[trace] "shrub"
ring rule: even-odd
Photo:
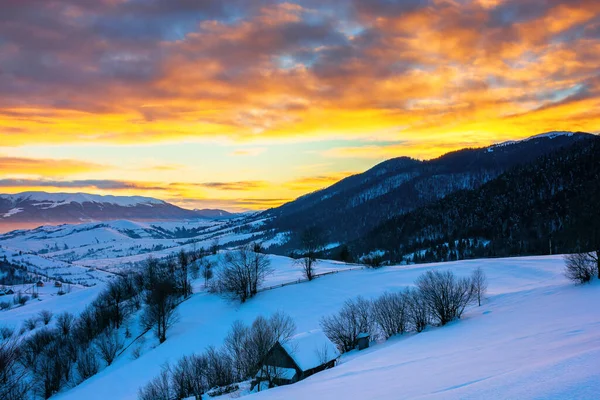
[[[416,282],[418,289],[432,316],[442,326],[456,318],[460,318],[465,308],[473,299],[473,285],[470,279],[466,278],[456,278],[454,274],[450,271],[429,271],[419,277]]]
[[[397,334],[402,334],[406,331],[408,318],[407,295],[405,291],[400,293],[385,293],[373,302],[373,319],[378,326],[381,333],[385,339]]]
[[[24,319],[23,325],[29,330],[34,330],[37,326],[37,319],[33,317],[30,318],[25,320]]]
[[[369,333],[373,338],[374,326],[374,322],[372,316],[372,303],[360,296],[355,299],[350,299],[345,302],[343,307],[337,314],[327,317],[322,318],[321,322],[321,326],[324,332],[334,344],[336,344],[341,352],[346,352],[354,349],[358,343],[358,338],[361,333]]]
[[[39,317],[39,319],[44,325],[48,325],[51,320],[53,316],[53,314],[51,311],[47,310],[43,310],[38,313]]]
[[[76,367],[79,375],[79,380],[83,381],[89,378],[94,375],[98,372],[100,367],[97,354],[92,346],[91,346],[84,350],[81,350],[78,356],[78,362]]]
[[[410,289],[406,291],[406,295],[408,316],[408,320],[412,328],[417,332],[422,332],[426,328],[429,323],[429,313],[427,304],[419,291],[415,289]]]
[[[565,276],[569,279],[579,284],[590,283],[596,272],[596,267],[594,261],[589,257],[587,253],[573,253],[565,256]]]

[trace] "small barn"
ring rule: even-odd
[[[283,385],[295,383],[323,370],[333,367],[340,354],[337,348],[321,330],[314,330],[296,335],[285,341],[276,343],[266,356],[256,377],[257,382],[266,381],[271,385]]]
[[[38,282],[37,280],[36,286],[39,287],[44,287],[44,282],[40,280]]]
[[[62,287],[62,282],[58,281],[55,281],[54,286],[58,288]]]
[[[8,295],[13,295],[14,293],[15,292],[11,289],[9,289],[5,291],[5,294]]]

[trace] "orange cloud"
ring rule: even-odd
[[[106,168],[106,166],[77,160],[59,159],[40,159],[0,156],[0,177],[4,176],[19,175],[54,176],[59,175],[59,176],[79,174],[81,173],[99,171]]]

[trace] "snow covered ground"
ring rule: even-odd
[[[76,275],[88,272],[90,268],[99,269],[117,273],[147,259],[151,255],[156,258],[162,258],[182,250],[189,251],[193,249],[208,248],[216,241],[223,247],[235,246],[241,243],[256,240],[261,242],[271,238],[261,230],[262,221],[250,216],[224,220],[201,219],[190,221],[135,222],[124,220],[40,227],[30,230],[19,230],[0,235],[0,258],[5,253],[14,258],[22,259],[41,273],[47,268],[60,267],[64,271],[52,271],[55,276],[61,273],[70,273]],[[89,277],[88,284],[93,285],[101,281],[103,277]],[[85,283],[82,276],[78,283]]]
[[[346,299],[359,295],[374,297],[386,291],[398,290],[411,285],[420,274],[429,269],[450,269],[459,275],[467,275],[479,265],[483,268],[489,279],[489,295],[483,307],[470,307],[461,320],[442,328],[430,328],[422,333],[395,338],[364,351],[345,355],[338,366],[294,385],[269,390],[250,396],[259,399],[324,399],[341,398],[364,399],[428,398],[527,399],[595,399],[600,391],[600,318],[596,305],[600,303],[600,283],[577,288],[562,276],[563,261],[561,256],[462,261],[452,263],[389,267],[376,270],[352,270],[324,276],[315,280],[263,291],[245,304],[240,304],[200,291],[178,307],[180,318],[169,332],[167,341],[158,347],[149,332],[143,354],[138,359],[132,360],[133,346],[122,354],[112,365],[78,386],[54,397],[58,399],[136,399],[138,388],[157,375],[165,361],[174,362],[183,355],[203,351],[208,345],[220,346],[232,323],[239,319],[249,324],[257,315],[267,315],[283,310],[295,320],[299,333],[319,328],[319,318],[337,311]],[[298,272],[290,261],[282,257],[274,257],[273,264],[280,277],[275,274],[270,283],[295,280]],[[320,267],[333,269],[343,266],[323,262]]]

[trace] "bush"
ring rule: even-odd
[[[53,314],[51,311],[47,310],[43,310],[38,313],[39,317],[39,319],[44,325],[48,325],[51,320],[53,316]]]
[[[144,387],[138,390],[138,396],[139,400],[169,400],[173,398],[173,391],[171,385],[170,379],[169,372],[167,368],[163,368],[159,376],[155,378]]]
[[[407,295],[405,291],[400,293],[385,293],[373,302],[373,319],[378,326],[382,336],[386,339],[397,334],[402,334],[406,331],[408,318]]]
[[[112,364],[118,353],[123,347],[123,343],[119,337],[117,332],[111,332],[107,331],[99,337],[96,343],[100,357],[106,362],[108,366]]]
[[[415,289],[410,289],[406,291],[408,319],[412,329],[418,333],[423,331],[429,323],[429,313],[427,303],[419,291]]]
[[[32,330],[36,329],[38,320],[36,318],[32,317],[31,318],[24,320],[23,324],[28,330]]]
[[[7,326],[3,326],[1,327],[0,328],[0,339],[5,340],[9,339],[10,338],[14,335],[15,329]],[[0,371],[2,370],[0,367]]]
[[[76,367],[79,375],[79,380],[83,381],[89,378],[94,375],[98,372],[100,367],[97,354],[91,346],[84,350],[81,350],[78,356],[78,362]]]
[[[383,255],[379,254],[369,254],[371,255],[363,256],[361,259],[364,264],[371,268],[378,268],[382,266],[384,261]]]
[[[10,308],[10,303],[5,301],[1,302],[0,303],[0,310],[6,310]]]
[[[358,338],[361,333],[369,333],[373,338],[374,327],[374,323],[372,315],[372,303],[360,296],[355,299],[350,299],[346,301],[339,313],[332,316],[322,318],[321,322],[321,326],[324,332],[334,344],[336,344],[341,352],[345,352],[353,350],[358,345]]]
[[[442,326],[456,318],[460,318],[467,305],[473,300],[473,284],[469,278],[456,278],[451,271],[428,271],[417,279],[417,286],[433,318]]]
[[[75,322],[75,316],[68,312],[63,312],[65,313],[59,314],[56,320],[56,327],[60,334],[64,337],[68,337],[71,333],[73,329]]]
[[[576,283],[580,284],[589,283],[596,273],[596,266],[594,260],[589,257],[587,253],[573,253],[565,256],[565,276]]]

